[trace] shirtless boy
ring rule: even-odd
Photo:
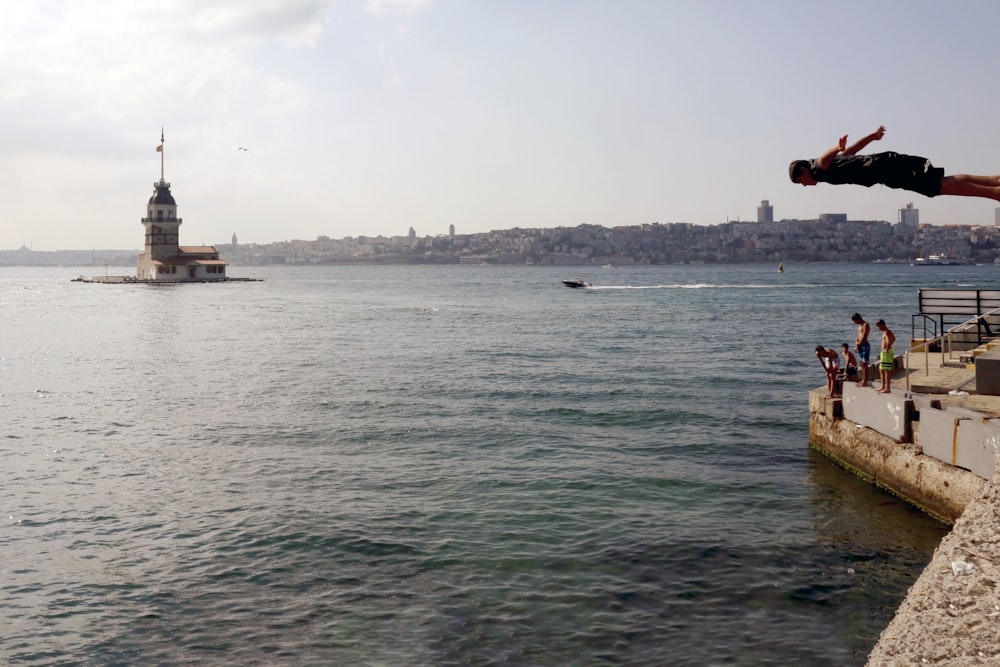
[[[824,368],[827,378],[827,387],[828,391],[827,398],[834,398],[837,377],[839,370],[839,358],[836,351],[818,344],[815,349],[817,357]]]
[[[870,345],[868,341],[868,337],[870,332],[870,326],[862,317],[859,313],[852,314],[852,320],[858,327],[855,348],[858,360],[861,364],[860,371],[860,380],[857,384],[858,388],[867,386],[868,376],[868,368],[870,361]]]
[[[886,326],[885,321],[881,319],[876,322],[876,327],[882,332],[882,336],[880,358],[880,372],[881,388],[875,393],[891,393],[891,376],[894,369],[894,357],[893,346],[895,339],[895,334]]]
[[[844,366],[845,380],[852,379],[857,376],[858,370],[858,362],[856,357],[850,350],[848,343],[841,343],[841,354],[844,359]]]

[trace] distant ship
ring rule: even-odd
[[[915,259],[911,266],[928,266],[947,265],[951,266],[956,265],[974,265],[976,261],[972,258],[962,257],[953,257],[945,255],[936,255],[932,254],[925,258],[919,257]]]

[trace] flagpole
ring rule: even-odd
[[[165,181],[164,180],[164,155],[163,151],[164,137],[164,133],[162,125],[161,128],[161,150],[160,148],[161,156],[161,182]]]

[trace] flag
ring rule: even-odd
[[[156,147],[156,151],[158,152],[162,152],[163,147],[162,144]]]

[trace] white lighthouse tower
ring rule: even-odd
[[[161,177],[154,185],[154,192],[148,201],[147,214],[141,221],[145,229],[145,252],[139,256],[137,278],[141,280],[157,279],[157,267],[153,262],[162,262],[180,254],[179,241],[179,227],[182,221],[177,215],[177,205],[170,191],[170,184],[164,180],[164,133],[161,127],[161,141],[156,150],[161,153]]]
[[[148,202],[146,216],[141,221],[145,229],[145,239],[144,252],[138,256],[137,279],[148,281],[215,281],[226,280],[225,269],[228,263],[219,259],[215,246],[199,246],[187,247],[179,245],[179,227],[183,221],[177,215],[177,204],[164,177],[164,133],[161,127],[161,141],[156,150],[161,153],[161,178],[153,184],[154,191]]]

